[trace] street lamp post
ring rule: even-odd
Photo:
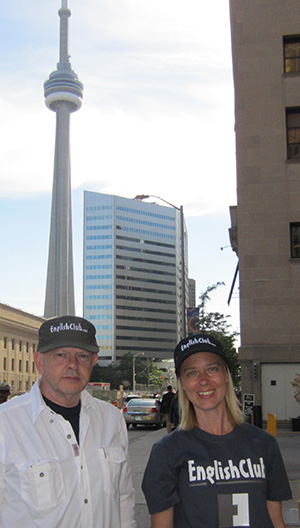
[[[134,355],[133,356],[133,363],[132,367],[133,371],[133,393],[135,393],[136,389],[136,378],[135,363],[136,357],[143,355],[144,355],[144,352],[140,352],[142,353],[138,353]]]
[[[182,205],[179,207],[172,204],[166,200],[158,196],[154,195],[147,195],[141,194],[143,195],[137,195],[134,199],[142,201],[142,200],[150,198],[154,198],[158,199],[167,204],[178,211],[179,211],[180,215],[181,244],[181,271],[182,293],[182,338],[186,337],[186,289],[185,284],[186,286],[185,279],[185,254],[184,241],[185,243],[184,234],[184,222],[183,207]]]

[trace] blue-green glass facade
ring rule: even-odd
[[[160,359],[172,358],[174,348],[182,333],[181,294],[181,246],[180,215],[178,209],[111,195],[85,191],[84,196],[84,233],[83,310],[84,316],[93,322],[97,330],[97,338],[100,348],[100,357],[105,361],[117,360],[125,353],[144,353],[144,357]]]

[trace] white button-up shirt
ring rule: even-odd
[[[134,494],[127,452],[128,442],[125,422],[119,410],[112,405],[91,397],[87,390],[81,393],[80,430],[80,445],[78,445],[71,424],[60,415],[53,412],[44,402],[40,393],[38,379],[29,393],[13,399],[0,406],[0,528],[133,528],[137,526],[133,519],[134,511]]]

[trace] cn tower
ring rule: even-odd
[[[70,147],[70,114],[81,107],[83,91],[83,86],[78,77],[71,68],[70,59],[68,51],[68,41],[69,19],[71,12],[68,7],[68,0],[62,0],[62,5],[58,12],[60,19],[60,55],[56,70],[50,74],[48,79],[44,84],[45,105],[56,113],[56,134],[51,219],[47,278],[44,316],[48,318],[65,314],[75,315],[73,264],[72,233],[71,196]]]

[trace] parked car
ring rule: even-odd
[[[123,414],[128,429],[131,424],[134,428],[138,425],[152,425],[158,428],[163,425],[163,417],[160,411],[160,403],[157,399],[151,398],[142,398],[136,399],[134,398],[129,401],[123,409]]]
[[[131,399],[137,399],[141,398],[141,396],[136,394],[128,394],[125,398],[123,404],[123,408],[122,406],[121,412],[124,412],[124,407],[125,409],[128,403]]]
[[[125,404],[129,402],[132,399],[137,399],[141,398],[141,396],[137,394],[129,394],[125,397],[124,402]]]

